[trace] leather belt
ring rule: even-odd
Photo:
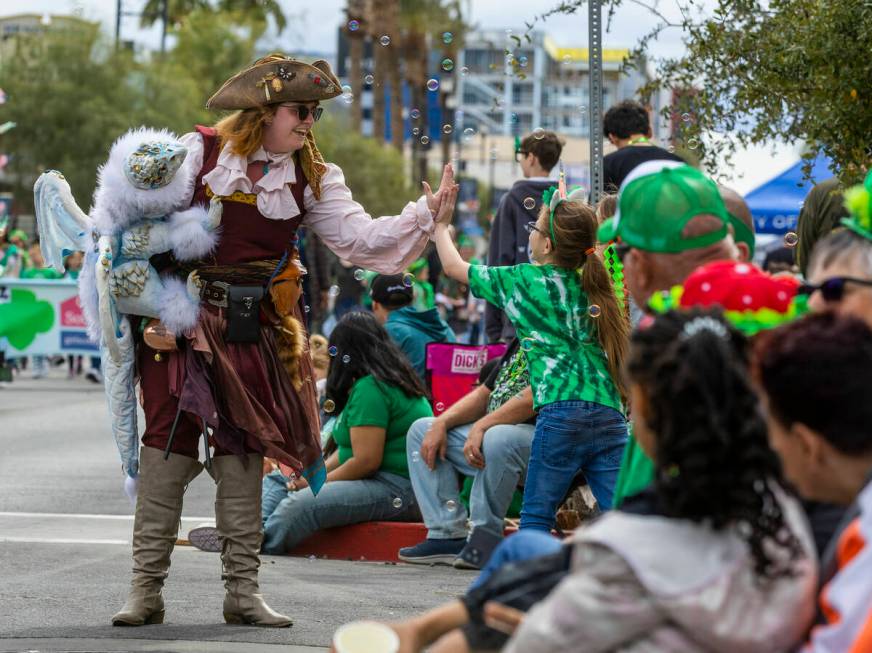
[[[228,299],[230,284],[222,281],[206,281],[202,287],[200,293],[201,299],[219,308],[228,308]]]

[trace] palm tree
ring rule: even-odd
[[[363,65],[365,36],[366,0],[348,0],[346,10],[346,36],[349,42],[349,74],[353,95],[357,100],[351,106],[351,127],[360,134],[362,123],[362,105],[361,101],[363,88]],[[352,30],[350,26],[352,21],[356,21],[357,27]]]
[[[166,11],[166,23],[173,25],[180,22],[191,13],[198,9],[208,9],[213,8],[209,0],[147,0],[141,13],[140,23],[142,27],[150,27],[159,20],[163,20]],[[287,25],[287,18],[277,0],[219,0],[216,7],[217,11],[237,11],[249,18],[266,23],[268,17],[273,18],[280,33]],[[164,25],[165,32],[168,25]]]
[[[237,11],[252,19],[266,23],[268,18],[272,18],[275,21],[278,33],[281,33],[287,25],[287,18],[280,5],[278,0],[218,0],[217,7],[219,11]]]
[[[163,20],[166,3],[166,18],[168,23],[173,24],[180,22],[189,14],[195,10],[200,9],[208,9],[210,6],[208,0],[147,0],[140,15],[140,25],[143,27],[150,27],[159,20]]]

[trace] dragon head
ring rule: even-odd
[[[164,187],[172,181],[184,161],[187,154],[187,148],[179,142],[155,141],[148,141],[140,144],[138,148],[127,156],[124,165],[125,175],[132,185],[141,190],[151,190]]]

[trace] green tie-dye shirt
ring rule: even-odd
[[[606,357],[599,343],[593,318],[589,317],[587,295],[583,292],[577,271],[550,265],[522,265],[494,267],[474,265],[469,270],[470,289],[473,294],[502,309],[514,325],[527,358],[536,409],[556,401],[583,400],[608,406],[623,412],[619,394],[609,371]]]

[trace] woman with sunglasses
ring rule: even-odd
[[[815,312],[833,310],[841,314],[856,316],[872,326],[872,172],[870,172],[863,185],[852,188],[845,194],[846,202],[850,215],[842,220],[843,229],[836,231],[817,243],[811,255],[808,270],[808,282],[799,291],[809,296],[809,307]]]
[[[261,539],[261,479],[264,456],[276,460],[287,473],[305,479],[316,494],[327,476],[321,453],[315,376],[306,345],[297,245],[297,228],[307,225],[336,255],[358,266],[386,273],[398,273],[420,256],[434,230],[436,217],[447,220],[457,194],[451,167],[447,165],[437,194],[426,185],[418,202],[408,202],[399,215],[373,220],[352,197],[340,168],[324,161],[311,131],[322,112],[319,102],[341,95],[340,83],[324,60],[309,64],[273,53],[232,77],[207,101],[208,108],[235,111],[211,127],[199,126],[181,139],[187,150],[186,165],[199,172],[181,205],[205,205],[217,199],[223,207],[218,241],[204,259],[185,266],[172,259],[156,262],[162,273],[187,277],[189,294],[197,305],[197,326],[188,333],[169,334],[173,351],[161,352],[140,341],[137,351],[146,424],[140,461],[139,487],[133,538],[133,580],[127,603],[113,619],[113,625],[135,626],[163,622],[165,610],[161,592],[176,539],[184,489],[201,472],[198,447],[200,437],[206,437],[206,463],[217,484],[215,513],[226,587],[223,615],[226,622],[288,628],[291,619],[270,609],[260,593],[257,582]]]

